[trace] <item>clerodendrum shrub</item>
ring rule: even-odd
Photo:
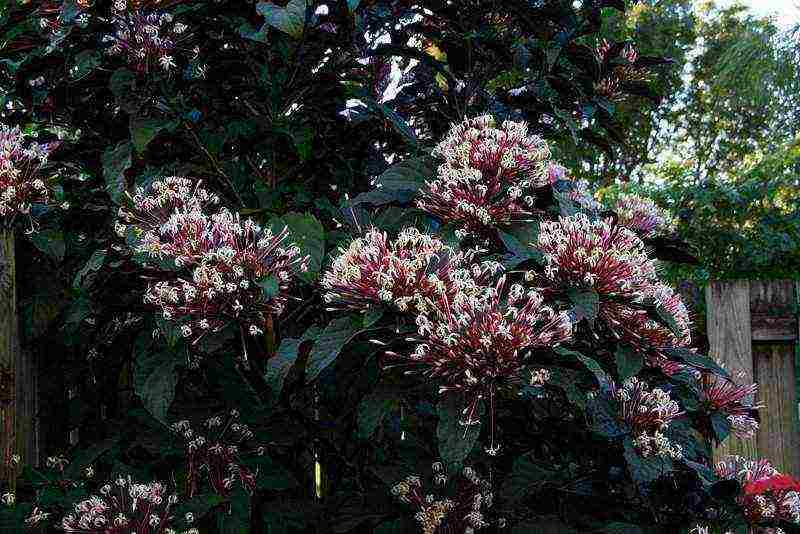
[[[24,240],[18,244],[23,341],[38,354],[46,387],[40,417],[51,427],[47,449],[66,448],[65,436],[78,429],[71,462],[53,452],[44,470],[32,459],[3,453],[5,479],[21,474],[15,489],[3,479],[0,519],[21,527],[86,532],[419,532],[536,531],[540,523],[557,521],[583,532],[725,530],[765,528],[791,530],[798,521],[798,482],[760,460],[729,458],[714,466],[710,448],[731,433],[750,437],[758,428],[755,384],[739,384],[714,362],[692,348],[690,315],[675,291],[658,279],[658,238],[670,221],[644,199],[629,198],[605,212],[584,183],[552,161],[546,138],[583,140],[607,150],[621,134],[610,104],[632,94],[650,97],[647,80],[660,59],[639,57],[631,43],[594,42],[603,17],[624,3],[599,1],[493,2],[387,1],[285,2],[66,0],[0,6],[4,57],[0,71],[5,124],[0,157],[0,214],[4,228],[37,230],[30,241],[51,258],[45,269]]]

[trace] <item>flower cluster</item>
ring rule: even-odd
[[[493,287],[486,287],[480,295],[474,296],[459,294],[449,302],[447,308],[417,316],[418,331],[421,341],[410,356],[410,360],[427,365],[426,374],[441,381],[440,392],[458,390],[487,395],[496,387],[516,377],[524,364],[527,349],[556,346],[571,337],[572,325],[566,313],[556,311],[544,304],[541,294],[533,290],[525,290],[520,284],[514,284],[505,292],[505,276]]]
[[[465,467],[457,481],[453,498],[442,497],[424,491],[422,481],[419,476],[409,476],[391,488],[392,494],[402,502],[410,505],[416,510],[415,517],[423,534],[432,534],[444,532],[474,532],[489,526],[490,522],[485,517],[485,510],[492,508],[493,496],[490,483],[480,478],[471,467]],[[448,478],[440,461],[433,464],[433,484],[442,487],[446,485]]]
[[[633,376],[623,383],[622,387],[613,387],[613,397],[620,402],[621,418],[630,426],[634,445],[643,457],[654,456],[677,459],[682,458],[682,447],[678,444],[671,442],[664,432],[670,422],[683,414],[675,401],[671,399],[669,393],[659,388],[649,389],[646,383]]]
[[[446,137],[434,150],[433,154],[445,160],[438,169],[436,178],[426,183],[417,201],[418,207],[448,223],[455,223],[459,228],[457,236],[463,239],[469,232],[480,235],[495,227],[530,218],[534,204],[533,189],[549,184],[548,162],[549,148],[540,137],[528,135],[527,124],[505,121],[498,129],[492,116],[481,116],[453,126]]]
[[[232,411],[229,417],[214,416],[206,420],[203,425],[206,436],[195,432],[188,421],[184,420],[173,424],[171,428],[184,439],[188,478],[188,494],[190,498],[196,494],[199,481],[204,470],[207,474],[209,483],[216,494],[225,497],[229,496],[233,485],[238,481],[250,494],[256,489],[256,475],[242,463],[242,446],[253,438],[253,433],[247,426],[238,421],[238,412]],[[254,453],[259,454],[264,448],[257,448]]]
[[[719,411],[727,415],[728,420],[734,433],[741,438],[752,438],[758,429],[759,424],[754,415],[761,406],[754,403],[754,399],[758,389],[756,383],[743,385],[706,371],[701,373],[700,382],[705,402],[709,412]]]
[[[112,20],[114,32],[103,37],[103,41],[109,45],[106,53],[125,57],[134,68],[140,71],[148,71],[156,66],[168,72],[176,67],[175,55],[181,42],[187,38],[187,25],[174,21],[173,16],[169,13],[144,9],[135,0],[114,0],[112,8]]]
[[[494,422],[494,400],[497,389],[519,379],[528,355],[528,350],[543,347],[551,348],[569,339],[572,333],[572,324],[566,312],[558,312],[545,305],[541,294],[533,290],[526,291],[520,284],[514,284],[506,292],[504,276],[495,287],[485,287],[479,295],[457,294],[441,308],[417,316],[418,331],[420,339],[415,351],[407,357],[411,362],[424,365],[424,375],[438,380],[440,393],[461,392],[467,400],[464,412],[467,416],[465,425],[475,424],[478,406],[482,399],[488,399],[491,417]],[[492,440],[487,452],[495,455],[499,447],[494,442],[494,423],[491,427]]]
[[[744,515],[749,524],[754,526],[764,522],[783,521],[800,524],[800,482],[792,477],[780,473],[766,460],[749,460],[736,456],[728,456],[716,465],[716,472],[721,478],[738,480],[742,486],[742,491],[737,500],[741,506]]]
[[[395,241],[389,240],[385,234],[372,227],[364,237],[353,240],[347,249],[339,249],[339,255],[322,279],[322,285],[327,291],[324,297],[326,303],[336,307],[360,310],[376,305],[385,304],[391,305],[400,311],[425,312],[439,305],[447,296],[458,293],[474,295],[479,291],[478,283],[490,274],[494,274],[501,268],[499,264],[492,262],[477,264],[472,261],[474,254],[455,251],[436,238],[410,227],[402,230]]]
[[[582,213],[568,217],[562,217],[557,221],[545,221],[541,225],[537,246],[544,256],[545,265],[543,277],[545,285],[557,289],[594,290],[600,298],[598,316],[615,336],[634,346],[659,348],[689,346],[691,339],[691,323],[688,311],[677,292],[658,281],[655,263],[648,255],[644,243],[630,230],[603,220],[593,220]],[[671,319],[672,328],[654,320],[644,308],[649,303]],[[529,281],[537,280],[537,273],[530,272],[526,276]]]
[[[653,237],[667,232],[671,227],[673,223],[670,215],[651,200],[634,194],[626,194],[619,198],[614,209],[618,217],[618,223],[644,238]]]
[[[217,205],[217,197],[184,179],[172,177],[154,182],[147,188],[138,190],[132,198],[133,209],[121,210],[117,230],[120,236],[132,234],[134,238],[133,251],[158,260],[172,260],[177,268],[189,270],[190,276],[154,283],[147,290],[144,301],[160,308],[165,319],[181,322],[182,336],[197,340],[208,332],[219,330],[231,319],[248,324],[251,335],[260,334],[269,314],[280,314],[284,307],[293,270],[307,270],[307,257],[302,257],[297,246],[288,244],[289,234],[287,227],[277,233],[262,228],[250,219],[242,221],[238,215],[222,209],[208,216],[204,207]]]
[[[170,512],[171,508],[177,503],[178,497],[174,494],[167,496],[164,486],[158,482],[142,484],[133,482],[130,477],[126,478],[120,477],[112,484],[105,484],[100,490],[100,495],[94,495],[76,504],[73,512],[65,516],[61,522],[61,528],[67,532],[114,534],[152,534],[166,532],[174,519]]]
[[[0,125],[0,223],[11,224],[16,217],[22,215],[29,215],[32,204],[45,204],[49,202],[50,194],[48,186],[40,176],[42,169],[47,162],[49,153],[55,148],[54,144],[42,145],[34,142],[26,144],[25,137],[18,127],[9,127],[5,125]]]
[[[644,243],[634,234],[625,228],[615,226],[604,220],[593,220],[584,214],[577,214],[554,221],[542,221],[536,247],[543,253],[545,262],[544,275],[548,285],[557,288],[593,289],[602,297],[611,297],[619,301],[640,301],[646,296],[646,292],[657,280],[655,263],[648,257]]]

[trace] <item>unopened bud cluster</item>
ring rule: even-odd
[[[183,23],[175,21],[172,14],[156,10],[148,10],[132,0],[114,0],[112,8],[112,21],[114,32],[103,37],[103,41],[108,45],[107,54],[124,57],[137,71],[148,71],[155,67],[168,72],[177,67],[175,55],[179,50],[181,43],[186,40],[188,27]]]
[[[206,420],[201,431],[195,431],[187,420],[180,421],[172,425],[172,429],[184,440],[187,466],[188,488],[189,498],[193,497],[198,491],[198,486],[204,472],[213,491],[220,496],[228,497],[236,483],[240,483],[248,492],[253,493],[256,487],[256,475],[243,464],[242,455],[252,453],[259,454],[262,448],[253,449],[244,447],[253,439],[253,432],[249,427],[239,421],[238,412],[234,412],[228,417],[214,416]]]
[[[392,487],[391,493],[402,502],[410,505],[415,511],[415,518],[422,534],[433,534],[444,532],[472,533],[491,525],[485,514],[492,506],[494,496],[489,482],[480,478],[472,467],[465,467],[455,481],[453,496],[449,498],[439,494],[449,481],[440,461],[433,465],[433,486],[440,491],[425,491],[421,478],[417,475],[409,476]]]

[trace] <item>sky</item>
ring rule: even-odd
[[[800,0],[742,0],[742,3],[751,7],[754,12],[759,15],[775,15],[777,21],[780,26],[787,27],[800,22]],[[718,3],[721,4],[732,4],[734,0],[725,0]]]

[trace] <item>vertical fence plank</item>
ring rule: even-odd
[[[760,282],[752,281],[750,296],[754,343],[755,380],[759,385],[759,400],[764,406],[757,440],[759,454],[771,460],[778,470],[796,475],[800,473],[800,437],[798,433],[796,406],[794,344],[797,334],[795,307],[795,290],[793,281],[776,281]]]
[[[709,341],[709,353],[731,373],[742,377],[743,381],[754,382],[754,366],[753,362],[750,305],[750,283],[746,281],[732,281],[730,282],[711,282],[706,289],[707,317],[707,329]],[[715,450],[715,457],[719,458],[728,454],[734,454],[750,457],[756,457],[756,438],[744,440],[731,436]]]
[[[14,248],[14,236],[12,232],[0,230],[0,368],[8,372],[5,382],[12,382],[12,384],[4,384],[5,394],[8,398],[0,413],[2,428],[0,435],[0,479],[13,479],[11,472],[11,455],[18,451],[15,442],[16,430],[16,377],[17,361],[20,348],[18,326],[16,310],[16,266]],[[13,484],[13,480],[8,481]]]

